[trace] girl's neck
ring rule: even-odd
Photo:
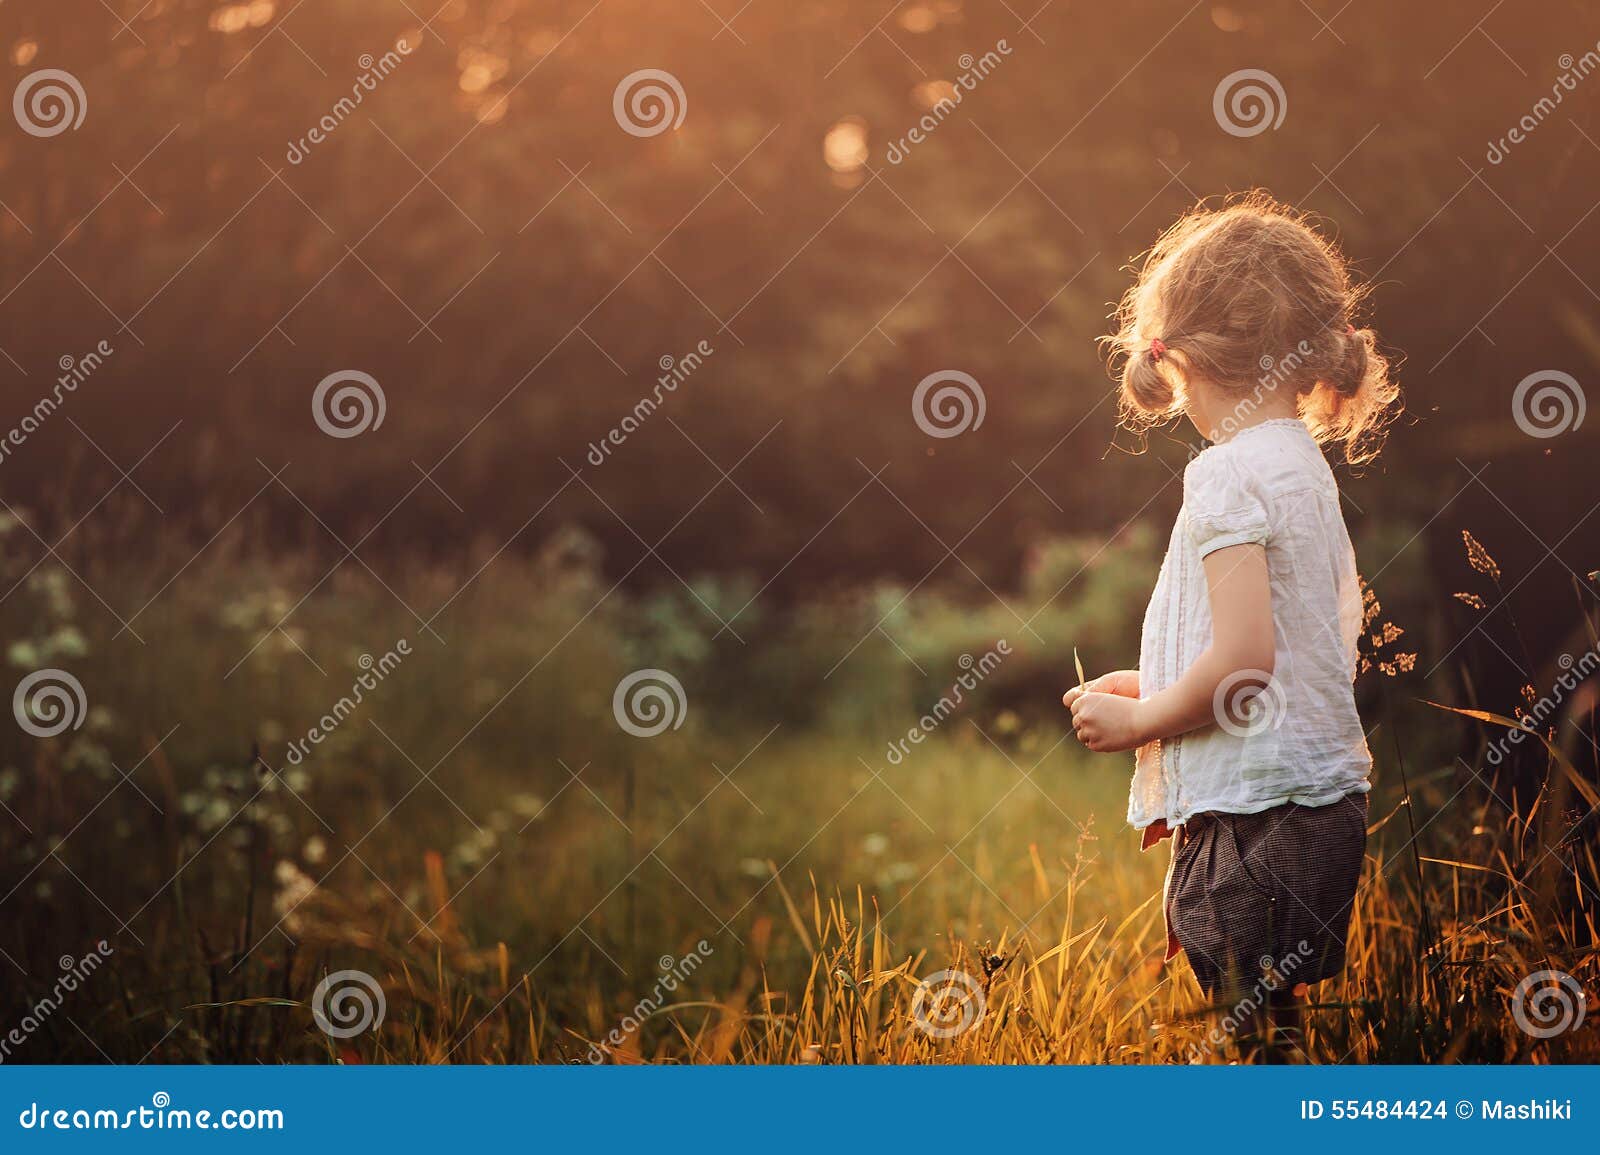
[[[1216,444],[1222,444],[1232,440],[1248,430],[1269,424],[1289,422],[1299,423],[1301,419],[1296,412],[1281,413],[1254,414],[1249,421],[1224,422],[1208,439]]]
[[[1269,388],[1240,391],[1228,391],[1212,388],[1204,390],[1198,412],[1191,411],[1191,421],[1207,440],[1220,444],[1232,439],[1243,431],[1266,423],[1299,419],[1297,398],[1293,393]]]

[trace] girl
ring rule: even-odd
[[[1165,892],[1169,960],[1182,949],[1208,997],[1253,990],[1251,1005],[1293,1009],[1285,989],[1336,976],[1343,967],[1349,918],[1364,855],[1370,758],[1352,691],[1362,607],[1359,581],[1334,478],[1319,446],[1337,445],[1350,463],[1373,459],[1399,401],[1371,332],[1351,320],[1361,295],[1338,251],[1299,215],[1257,192],[1217,210],[1196,209],[1173,226],[1153,247],[1118,312],[1119,332],[1106,339],[1120,368],[1123,422],[1139,432],[1181,414],[1211,443],[1183,473],[1183,501],[1143,624],[1139,669],[1107,674],[1065,694],[1076,736],[1092,751],[1137,750],[1128,817],[1148,847],[1175,835]]]

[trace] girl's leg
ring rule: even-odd
[[[1304,1024],[1304,1008],[1306,1000],[1301,986],[1290,989],[1275,991],[1269,996],[1266,1012],[1267,1043],[1264,1056],[1260,1061],[1271,1063],[1300,1063],[1310,1061],[1305,1049]]]
[[[1265,1001],[1247,1021],[1249,1026],[1237,1036],[1244,1062],[1267,1065],[1302,1063],[1310,1061],[1304,1049],[1303,1012],[1306,1000],[1304,995],[1288,989],[1270,991]]]

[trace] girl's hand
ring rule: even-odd
[[[1099,692],[1131,698],[1139,698],[1139,672],[1135,670],[1120,670],[1090,680],[1082,687],[1075,687],[1065,693],[1062,700],[1064,706],[1070,710],[1077,698],[1085,692]]]
[[[1070,706],[1075,734],[1086,748],[1095,752],[1114,752],[1134,749],[1148,740],[1144,731],[1141,702],[1136,699],[1112,693],[1090,690],[1076,692]]]

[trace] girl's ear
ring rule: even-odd
[[[1175,389],[1175,406],[1195,427],[1208,440],[1212,439],[1211,432],[1206,426],[1213,406],[1211,402],[1211,390],[1201,378],[1183,372],[1175,365],[1171,370],[1177,378]]]

